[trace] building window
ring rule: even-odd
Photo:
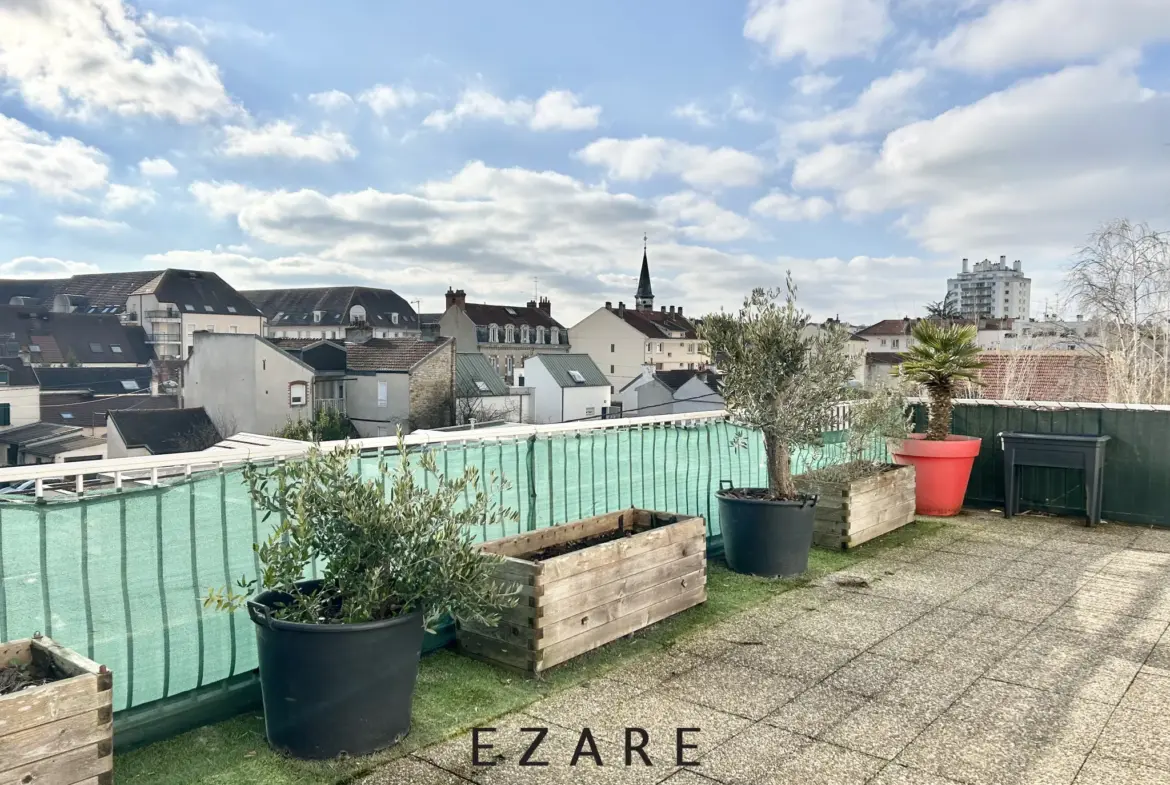
[[[887,340],[883,338],[881,339],[880,340],[880,346],[885,347],[887,344]]]
[[[559,329],[556,327],[552,327],[550,330],[550,337],[551,335],[550,343],[554,345],[558,345],[560,336]]]
[[[585,416],[595,416],[595,407],[585,407]]]
[[[514,343],[514,326],[510,324],[505,326],[505,343]]]
[[[898,339],[892,339],[891,343],[892,347],[892,348],[897,349],[900,347],[900,340]]]
[[[396,312],[391,312],[391,323],[395,325],[399,324],[399,314]]]
[[[664,351],[664,343],[660,341],[657,345],[657,351],[660,353]]]
[[[528,325],[522,325],[520,332],[520,342],[523,344],[528,344],[530,341],[530,330]]]
[[[377,406],[380,408],[386,408],[388,404],[388,383],[384,381],[378,381],[377,386]]]
[[[499,343],[499,327],[495,324],[491,324],[488,329],[489,335],[489,342],[494,343]]]
[[[615,352],[615,344],[610,343],[610,352],[613,353]]]
[[[235,325],[230,325],[229,328],[229,333],[232,334],[238,334],[238,327]]]
[[[208,325],[206,329],[207,332],[215,332],[215,330],[214,325]]]
[[[653,345],[651,342],[647,342],[646,347],[646,352],[651,353],[653,352]]]
[[[500,370],[500,363],[498,355],[493,355],[490,359],[494,369],[498,374]]]
[[[610,366],[610,374],[614,374],[615,372],[615,367],[612,363]]]
[[[103,353],[103,347],[101,343],[90,342],[89,346],[91,353]]]
[[[687,350],[689,354],[694,354],[695,352],[695,345],[694,343],[690,343]]]
[[[514,371],[514,358],[510,355],[506,357],[506,378],[512,378]]]
[[[9,372],[6,368],[5,370],[0,370],[0,385],[5,386],[9,384]]]
[[[7,426],[11,424],[11,405],[8,403],[0,404],[0,426]]]
[[[291,406],[305,406],[307,403],[307,383],[303,382],[291,382],[289,388],[289,402]]]

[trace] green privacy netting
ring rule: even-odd
[[[267,532],[253,508],[238,470],[197,476],[179,484],[50,503],[6,503],[0,507],[0,641],[27,637],[39,631],[109,667],[115,674],[115,710],[126,709],[220,681],[256,667],[254,632],[247,616],[204,609],[201,601],[208,588],[255,576],[259,567],[251,544]],[[749,432],[745,448],[730,446],[738,428],[721,421],[698,424],[598,430],[510,441],[478,441],[434,447],[440,470],[455,474],[470,465],[505,477],[512,486],[503,491],[502,503],[518,512],[520,520],[505,530],[485,527],[477,536],[490,539],[633,506],[704,516],[711,536],[720,532],[714,494],[723,478],[740,487],[765,483],[762,442]],[[839,448],[795,456],[797,473],[813,463],[841,461]],[[373,477],[378,458],[362,458],[361,473]]]

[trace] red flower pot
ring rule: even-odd
[[[926,434],[912,434],[893,453],[895,464],[916,466],[916,512],[921,515],[940,516],[954,516],[961,510],[974,460],[980,451],[981,439],[977,437],[949,435],[945,441],[926,440]]]

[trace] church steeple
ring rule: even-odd
[[[646,246],[646,237],[644,234],[644,251],[637,291],[635,295],[635,304],[636,310],[653,310],[653,303],[654,297],[651,285]]]

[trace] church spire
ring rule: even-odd
[[[644,234],[644,251],[639,279],[638,286],[635,296],[635,305],[637,310],[653,310],[653,303],[654,297],[651,285],[646,246],[647,239]]]

